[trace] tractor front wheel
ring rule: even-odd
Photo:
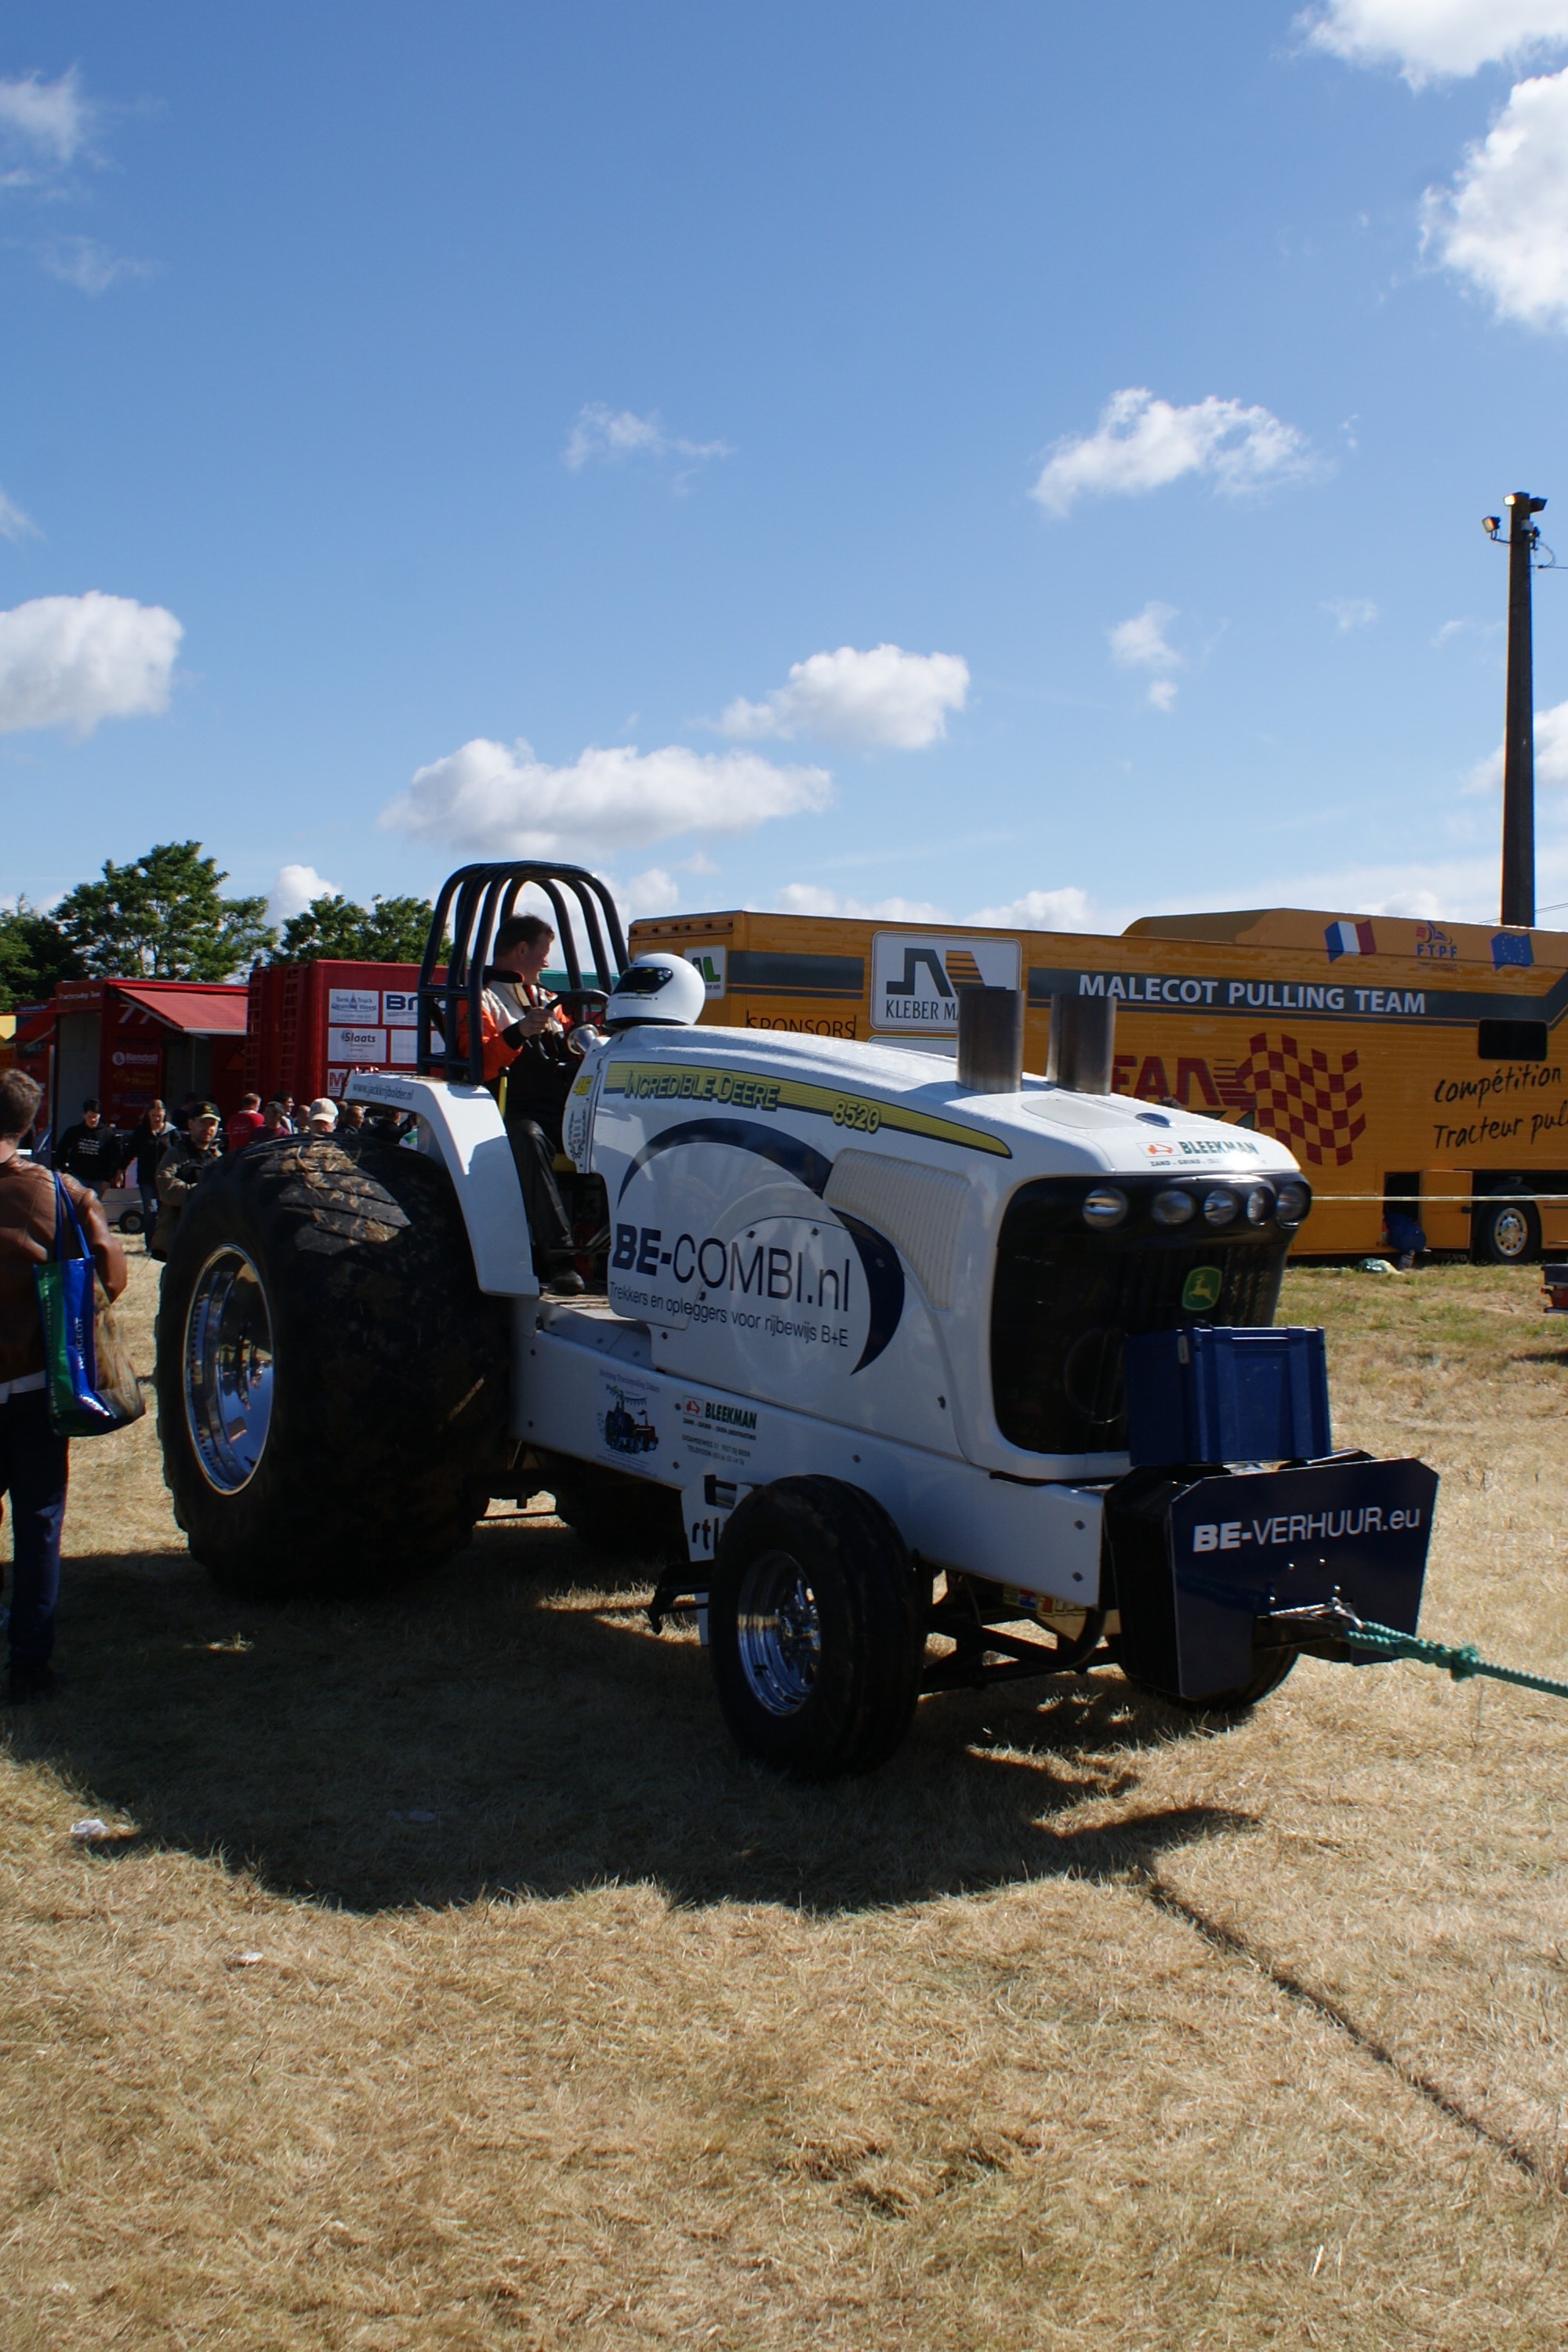
[[[720,1704],[732,1736],[743,1752],[798,1778],[818,1780],[868,1770],[889,1756],[908,1731],[918,1696],[925,1630],[919,1583],[910,1556],[886,1510],[863,1490],[827,1476],[796,1476],[757,1489],[742,1500],[726,1525],[715,1559],[710,1591],[710,1649]]]

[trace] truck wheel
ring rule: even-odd
[[[480,1295],[451,1181],[437,1163],[381,1141],[310,1139],[269,1151],[235,1153],[205,1178],[182,1215],[164,1273],[158,1321],[156,1382],[165,1478],[192,1552],[225,1589],[253,1601],[374,1591],[437,1562],[466,1540],[505,1452],[509,1348],[504,1302]]]
[[[552,1472],[551,1487],[556,1514],[590,1549],[608,1555],[641,1559],[664,1557],[683,1548],[680,1496],[668,1488],[580,1465],[570,1471]]]
[[[925,1627],[914,1566],[895,1526],[879,1503],[858,1488],[829,1477],[809,1475],[782,1479],[746,1496],[730,1517],[720,1543],[710,1587],[710,1648],[720,1704],[735,1743],[747,1754],[803,1779],[821,1779],[868,1769],[890,1755],[908,1730],[917,1699]]]
[[[1538,1213],[1531,1202],[1505,1200],[1494,1203],[1483,1202],[1473,1211],[1471,1253],[1476,1263],[1494,1265],[1531,1264],[1540,1255],[1541,1232]]]

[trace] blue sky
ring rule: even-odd
[[[1506,559],[1479,528],[1511,488],[1548,495],[1568,562],[1563,419],[1568,302],[1568,0],[1239,0],[814,5],[273,5],[262,11],[12,2],[0,30],[0,694],[1,893],[49,897],[156,839],[199,835],[246,889],[428,890],[464,856],[533,847],[607,871],[637,911],[756,904],[1107,925],[1162,908],[1279,902],[1487,918],[1495,905]],[[1537,580],[1542,903],[1568,898],[1568,577]]]

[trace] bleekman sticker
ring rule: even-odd
[[[1018,940],[946,938],[899,932],[875,934],[872,945],[871,1024],[875,1031],[938,1034],[957,1032],[959,992],[965,987],[986,985],[1016,988],[1020,985],[1021,949]]]
[[[825,1087],[710,1066],[699,1067],[627,1062],[612,1065],[605,1079],[605,1093],[635,1101],[665,1100],[714,1104],[731,1109],[768,1114],[795,1110],[826,1118],[852,1134],[873,1134],[885,1128],[1007,1158],[1011,1148],[999,1136],[898,1104]]]
[[[1260,1146],[1232,1129],[1224,1139],[1183,1139],[1173,1142],[1149,1142],[1143,1147],[1148,1157],[1155,1160],[1202,1161],[1236,1156],[1258,1157]]]
[[[674,1399],[677,1427],[687,1458],[743,1467],[754,1452],[758,1433],[758,1408],[726,1399],[682,1393]]]

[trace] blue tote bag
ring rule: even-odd
[[[95,1339],[96,1268],[73,1202],[58,1175],[55,1174],[56,1232],[54,1259],[34,1268],[45,1349],[46,1389],[51,1423],[58,1434],[71,1437],[103,1433],[124,1425],[125,1417],[99,1394]],[[67,1218],[75,1237],[76,1255],[65,1255]]]

